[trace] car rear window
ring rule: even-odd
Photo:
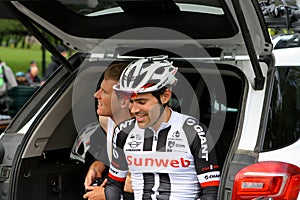
[[[298,67],[278,67],[275,73],[275,77],[269,114],[266,134],[264,142],[263,150],[272,150],[284,147],[288,145],[293,143],[299,139],[300,133],[300,66]]]
[[[20,1],[20,3],[32,12],[62,31],[73,36],[85,38],[93,38],[106,39],[112,37],[124,37],[122,33],[125,31],[146,27],[158,27],[173,30],[186,35],[194,39],[207,39],[230,38],[238,33],[238,29],[226,4],[219,5],[217,0],[207,1],[201,0],[196,3],[191,3],[187,1],[178,2],[158,0],[149,0],[141,1],[137,0],[107,1],[103,0],[99,1],[95,0],[84,1],[64,0],[57,1]],[[154,39],[147,34],[142,34],[138,38],[143,37],[143,39]],[[171,34],[167,39],[174,40],[179,40],[178,37],[171,37],[175,34]],[[134,35],[131,39],[137,39]],[[96,4],[91,4],[92,1]],[[211,23],[206,23],[208,21]]]
[[[164,1],[158,0],[153,1],[148,0],[144,1],[128,0],[119,1],[115,0],[92,0],[88,1],[78,0],[58,0],[69,9],[78,14],[88,16],[95,16],[123,12],[123,9],[119,6],[125,4],[129,6],[133,7],[140,2],[143,2],[144,5],[147,5],[152,7],[161,6]],[[224,14],[220,4],[218,0],[175,0],[167,3],[170,4],[175,3],[179,8],[182,11],[198,12],[214,14]]]

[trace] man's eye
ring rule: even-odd
[[[143,105],[147,102],[143,100],[144,101],[139,101],[138,103],[142,105]]]

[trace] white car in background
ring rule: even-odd
[[[273,36],[272,40],[273,46],[274,44],[274,49],[290,48],[299,47],[300,47],[300,34],[298,33],[292,33],[288,34],[280,34]]]

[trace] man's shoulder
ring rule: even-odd
[[[206,126],[200,122],[199,121],[199,120],[192,116],[191,116],[184,114],[179,113],[176,115],[176,119],[177,123],[180,123],[184,132],[189,133],[195,133],[199,132],[199,130],[206,132],[207,130]],[[178,121],[181,120],[181,123]]]
[[[28,71],[25,75],[25,76],[27,79],[28,81],[28,78],[32,77],[31,76],[29,72]]]
[[[133,118],[129,119],[128,119],[118,124],[115,129],[115,132],[119,132],[121,131],[127,133],[129,133],[133,128],[135,124],[135,119]]]
[[[54,68],[59,67],[59,63],[55,61],[53,61],[49,63],[47,67],[48,68]]]
[[[12,69],[8,66],[2,65],[1,68],[4,69],[6,74],[13,74],[14,76]]]
[[[183,123],[181,123],[184,127],[185,123],[186,125],[190,125],[199,124],[199,122],[195,117],[188,115],[180,113],[173,111],[172,116],[173,114],[172,120],[176,123],[180,123],[180,121]]]

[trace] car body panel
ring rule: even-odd
[[[293,165],[300,166],[300,162],[296,155],[299,155],[300,151],[300,142],[298,139],[298,141],[288,146],[284,147],[280,149],[267,152],[263,152],[259,154],[258,162],[267,161],[271,161],[269,160],[276,161],[280,161],[293,164]]]
[[[299,33],[294,33],[292,34],[282,34],[276,35],[272,38],[272,42],[274,47],[274,49],[287,48],[293,48],[298,47],[300,46],[299,39]]]
[[[258,162],[274,160],[276,161],[280,161],[293,164],[297,166],[300,166],[300,164],[299,160],[296,155],[299,155],[300,149],[300,141],[298,140],[295,142],[287,145],[278,149],[277,149],[270,151],[264,151],[260,153],[259,152]],[[299,56],[300,52],[300,48],[298,47],[293,47],[295,48],[291,48],[275,49],[273,52],[276,59],[275,60],[275,66],[287,68],[290,67],[294,67],[299,68],[300,66],[300,58]],[[291,116],[292,118],[297,117],[295,116]],[[293,133],[296,134],[298,133]]]
[[[249,119],[257,119],[255,120],[248,120],[241,125],[243,126],[240,140],[239,145],[237,149],[254,151],[255,148],[257,144],[257,138],[260,133],[259,131],[260,127],[261,120],[260,117],[262,116],[263,108],[265,97],[265,89],[263,90],[254,90],[253,87],[249,87],[247,93],[246,105],[245,106],[244,115]],[[263,68],[262,66],[264,76],[267,76],[268,67],[265,64]],[[253,78],[248,78],[248,82],[249,81],[253,80]],[[250,72],[246,72],[246,74],[250,74]]]
[[[300,48],[296,47],[295,48],[291,48],[279,49],[274,50],[273,52],[276,59],[275,60],[275,64],[278,66],[295,66],[299,65],[300,61],[300,57],[298,56],[300,52]],[[291,59],[292,58],[294,59]]]

